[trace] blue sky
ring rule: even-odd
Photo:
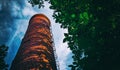
[[[60,24],[56,23],[55,22],[53,18],[52,17],[53,10],[50,10],[49,8],[50,4],[46,3],[45,2],[45,7],[41,9],[37,9],[39,8],[37,6],[33,7],[27,2],[27,0],[26,1],[22,0],[0,0],[0,45],[2,44],[6,44],[9,48],[7,57],[5,59],[8,64],[10,64],[14,58],[15,55],[20,45],[22,39],[24,35],[28,25],[29,20],[34,14],[38,13],[42,13],[44,14],[50,19],[52,27],[51,28],[53,35],[56,51],[58,57],[57,61],[59,61],[60,70],[69,70],[71,69],[66,66],[72,63],[72,57],[71,59],[72,54],[70,50],[69,49],[68,47],[67,49],[67,43],[63,43],[64,33],[67,33],[67,30],[63,29],[60,28]]]

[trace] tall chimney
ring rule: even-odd
[[[41,14],[37,14],[35,15],[30,19],[28,28],[24,37],[22,41],[19,49],[16,56],[15,57],[12,63],[10,70],[57,70],[56,63],[54,55],[53,47],[52,43],[53,43],[51,34],[50,29],[50,24],[51,24],[49,20],[45,15]]]

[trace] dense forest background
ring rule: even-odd
[[[44,7],[44,3],[45,1],[50,3],[51,4],[50,9],[54,10],[54,12],[53,16],[57,23],[61,24],[61,28],[68,29],[68,33],[64,33],[65,37],[63,41],[68,43],[68,47],[71,49],[73,54],[74,54],[72,58],[73,58],[74,62],[68,66],[71,67],[71,70],[120,70],[120,29],[120,0],[28,0],[33,6],[38,5],[39,9],[40,8]]]

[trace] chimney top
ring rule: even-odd
[[[35,18],[40,18],[44,20],[50,24],[50,19],[49,21],[48,17],[43,14],[35,14],[35,15],[31,17],[30,21]]]

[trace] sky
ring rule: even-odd
[[[52,32],[55,46],[56,50],[56,53],[58,57],[57,59],[60,69],[61,70],[69,70],[71,69],[67,66],[71,64],[73,60],[72,59],[72,54],[69,48],[66,47],[68,47],[67,43],[63,43],[64,33],[67,33],[67,30],[66,29],[62,29],[60,28],[60,24],[56,23],[55,22],[55,21],[52,16],[53,12],[54,11],[49,9],[50,4],[46,3],[44,4],[45,6],[44,8],[38,9],[38,7],[37,6],[33,7],[26,1],[28,0],[0,0],[0,45],[5,44],[9,47],[8,53],[5,59],[6,62],[10,65],[16,54],[22,40],[22,37],[23,39],[25,33],[28,26],[29,19],[35,14],[41,13],[44,14],[50,19],[52,27],[51,25],[51,28]]]

